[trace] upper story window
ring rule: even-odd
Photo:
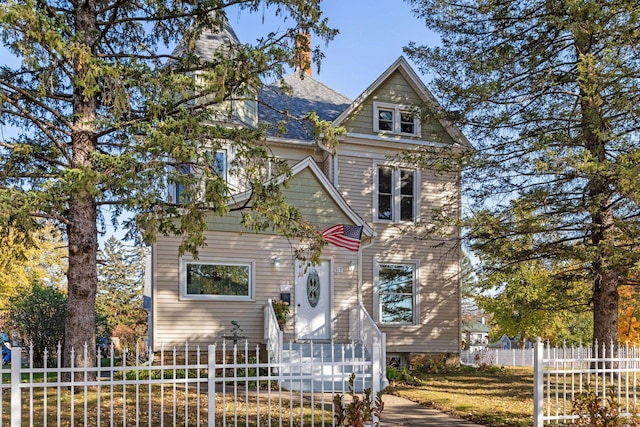
[[[213,156],[213,161],[212,170],[220,176],[226,181],[228,181],[227,171],[228,169],[227,154],[227,150],[222,150],[215,153],[215,156]]]
[[[209,299],[232,300],[251,300],[254,294],[253,275],[254,266],[252,261],[224,260],[200,261],[188,261],[182,260],[181,265],[180,277],[181,297],[189,299]]]
[[[190,196],[194,196],[198,198],[205,187],[199,188],[198,181],[202,181],[198,177],[202,177],[202,172],[195,163],[191,164],[185,163],[175,167],[176,176],[173,184],[169,184],[169,202],[178,204],[187,203]],[[211,171],[221,177],[224,181],[228,182],[228,171],[229,163],[226,149],[212,153],[207,153],[201,160],[211,164]]]
[[[420,136],[420,127],[419,112],[414,109],[408,107],[404,107],[396,104],[374,102],[374,131],[378,132],[412,136]]]
[[[418,209],[417,205],[418,181],[417,176],[419,172],[408,169],[398,169],[385,165],[378,165],[376,168],[377,177],[376,182],[375,218],[379,221],[400,222],[410,222],[416,220]]]
[[[179,204],[188,202],[185,192],[189,185],[185,183],[191,173],[191,165],[187,164],[183,164],[178,166],[177,167],[177,173],[180,175],[179,180],[173,187],[173,193],[171,198],[173,203],[177,203]]]

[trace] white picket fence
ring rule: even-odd
[[[372,347],[373,362],[354,357],[333,360],[331,365],[323,365],[303,357],[285,366],[261,355],[259,345],[251,352],[246,341],[243,345],[209,345],[204,352],[199,348],[173,348],[158,355],[156,363],[147,362],[139,352],[116,358],[112,347],[105,366],[81,366],[63,367],[59,355],[54,366],[35,367],[33,349],[12,348],[12,366],[0,368],[0,425],[21,426],[117,426],[175,426],[179,425],[200,426],[309,426],[334,424],[333,398],[339,388],[347,389],[349,378],[354,372],[357,382],[370,384],[376,389],[381,367],[375,362],[380,350],[379,342]],[[300,386],[304,381],[311,385],[311,391],[292,391],[306,389]],[[342,385],[324,390],[325,383]],[[321,384],[317,390],[312,384]]]
[[[538,341],[534,346],[534,427],[540,427],[551,424],[560,425],[585,424],[585,420],[590,417],[585,405],[590,403],[592,408],[597,408],[600,417],[633,417],[637,426],[640,409],[638,402],[640,387],[640,348],[627,346],[601,345],[596,344],[592,347],[569,347],[553,348]]]

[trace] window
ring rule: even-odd
[[[213,163],[212,168],[214,172],[218,174],[227,181],[227,154],[226,150],[222,150],[215,153],[215,155],[213,159]]]
[[[377,265],[377,281],[378,321],[382,324],[415,324],[416,302],[416,264],[382,263]]]
[[[374,131],[379,132],[415,136],[420,136],[420,129],[419,112],[415,109],[399,106],[401,105],[374,102]]]
[[[176,203],[184,203],[188,201],[185,191],[187,187],[186,181],[188,180],[191,173],[191,166],[188,164],[183,164],[176,167],[179,177],[174,187],[173,202]]]
[[[215,261],[207,262],[183,260],[181,264],[181,296],[186,298],[195,299],[247,300],[251,300],[253,296],[253,262],[245,261]]]
[[[184,163],[174,167],[168,190],[170,203],[182,204],[189,202],[191,197],[195,197],[196,200],[204,198],[203,193],[206,189],[202,180],[202,163],[209,163],[211,166],[211,173],[216,174],[224,181],[228,183],[228,158],[226,150],[214,152],[205,152],[197,163]]]
[[[390,166],[377,166],[377,196],[376,205],[377,209],[376,218],[381,221],[402,222],[415,221],[417,209],[416,207],[417,193],[416,184],[418,181],[416,178],[417,172],[409,169],[395,169]]]

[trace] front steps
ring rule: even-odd
[[[371,357],[364,345],[351,343],[347,344],[311,342],[285,344],[282,353],[282,374],[283,379],[280,383],[281,387],[288,390],[310,392],[348,392],[348,382],[352,373],[356,373],[356,380],[354,386],[355,392],[361,392],[365,389],[371,387]]]

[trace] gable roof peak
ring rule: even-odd
[[[398,59],[391,64],[377,79],[354,100],[332,123],[334,127],[341,126],[348,117],[394,73],[398,71],[400,72],[424,103],[433,109],[440,112],[444,111],[443,108],[402,54]],[[454,123],[442,117],[438,120],[445,130],[446,130],[456,143],[465,148],[474,149],[471,144]]]

